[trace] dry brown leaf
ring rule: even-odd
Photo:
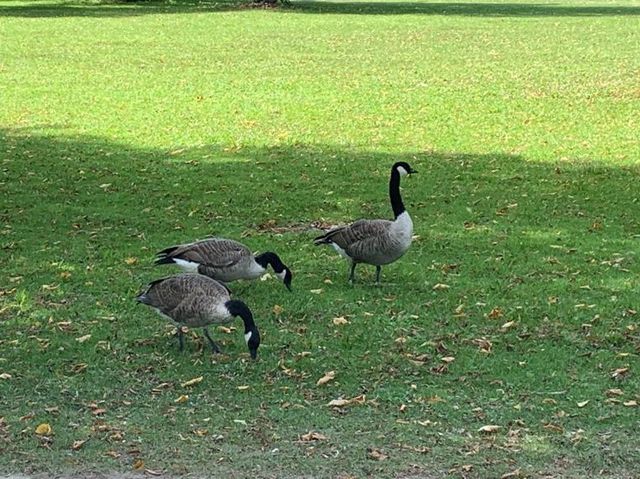
[[[275,306],[274,304],[273,311],[274,315],[279,316],[283,311],[283,307],[277,304]]]
[[[134,257],[129,257],[125,259],[125,263],[128,265],[133,265],[138,263],[138,258]]]
[[[335,370],[334,372],[333,370],[328,372],[322,377],[317,381],[316,385],[319,386],[323,385],[331,381],[335,378]]]
[[[309,291],[312,293],[315,294],[321,294],[323,291],[323,289],[314,289]]]
[[[8,373],[3,373],[1,374],[0,375],[0,379],[7,380],[12,378],[12,375]]]
[[[73,442],[72,446],[72,450],[76,451],[81,449],[83,446],[88,440],[89,439],[84,439],[86,440],[77,440]]]
[[[623,405],[627,407],[637,407],[638,405],[637,401],[635,400],[631,400],[623,402]]]
[[[521,477],[521,470],[518,468],[513,471],[506,473],[501,476],[501,479],[512,479],[516,478]]]
[[[586,406],[590,401],[591,400],[584,400],[586,401],[577,402],[577,406],[578,408],[582,408]]]
[[[327,406],[336,407],[343,407],[351,403],[351,401],[346,399],[340,398],[339,399],[335,399],[330,401]]]
[[[144,473],[152,476],[158,476],[162,475],[162,472],[146,468],[144,471]]]
[[[609,389],[604,393],[609,397],[616,396],[620,396],[624,394],[623,390],[619,388],[611,388],[613,389]]]
[[[218,329],[221,332],[225,334],[229,334],[235,331],[235,328],[231,328],[223,326],[218,326],[217,330]]]
[[[431,289],[435,291],[448,289],[451,287],[447,284],[441,283],[436,283]]]
[[[449,363],[451,363],[455,361],[455,357],[451,356],[447,356],[442,358],[441,357],[441,361],[448,364]]]
[[[189,397],[188,395],[181,395],[176,399],[173,401],[176,403],[183,403],[187,401],[188,401]]]
[[[203,381],[203,376],[199,376],[199,377],[194,378],[187,381],[181,384],[182,387],[189,387],[197,384]]]
[[[104,455],[114,458],[119,458],[121,454],[113,450],[108,450]]]
[[[513,321],[508,321],[501,326],[501,330],[505,331],[511,328],[515,325],[515,322]]]
[[[319,441],[328,440],[327,436],[324,435],[320,433],[313,431],[311,431],[307,433],[300,436],[300,440],[306,442],[315,441]]]
[[[248,385],[240,385],[242,386],[238,386],[237,389],[242,391],[243,390],[247,390],[251,387]]]
[[[91,338],[91,334],[89,334],[76,338],[76,341],[80,343],[84,343],[85,342]]]
[[[40,423],[35,429],[35,433],[38,435],[45,436],[49,436],[53,434],[53,431],[51,427],[48,423]]]
[[[629,367],[624,367],[622,368],[618,368],[613,371],[611,375],[613,379],[618,379],[618,380],[623,378],[627,375],[629,371]]]
[[[495,307],[488,313],[487,317],[490,319],[495,319],[499,318],[503,316],[503,312],[500,308],[496,307]]]
[[[501,429],[502,428],[498,425],[485,425],[478,429],[478,432],[489,434],[495,433]]]
[[[133,462],[133,469],[135,470],[139,470],[143,469],[145,464],[143,460],[139,458],[136,458]]]
[[[349,322],[346,318],[341,316],[342,317],[336,317],[332,320],[334,325],[341,325],[348,324]]]
[[[368,458],[374,460],[378,461],[382,461],[388,459],[388,455],[384,453],[380,450],[376,448],[369,447],[367,450],[367,454]]]
[[[549,430],[560,433],[564,433],[564,429],[560,426],[552,423],[548,423],[543,425],[543,428]]]
[[[203,437],[208,435],[209,433],[210,432],[206,429],[195,429],[193,432],[196,436]]]

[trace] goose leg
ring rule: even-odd
[[[376,284],[379,284],[380,280],[381,267],[380,265],[376,265]]]
[[[213,353],[217,354],[222,352],[221,351],[219,347],[212,339],[208,331],[208,328],[204,327],[206,328],[203,328],[204,334],[207,339],[209,342],[213,352]]]
[[[353,283],[355,280],[354,274],[356,265],[356,263],[352,261],[351,266],[349,280],[350,283]]]
[[[181,326],[178,326],[176,331],[175,336],[177,336],[179,341],[179,351],[183,352],[184,346],[184,333]]]

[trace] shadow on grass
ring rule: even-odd
[[[564,6],[555,4],[516,3],[446,2],[370,2],[294,1],[289,5],[269,10],[277,12],[289,12],[319,14],[400,15],[405,14],[482,17],[563,17],[640,16],[640,7],[615,5],[611,6],[597,5]],[[156,14],[219,12],[249,8],[250,2],[228,0],[216,1],[178,1],[169,2],[155,1],[106,2],[96,5],[68,2],[54,3],[42,3],[34,2],[19,6],[0,6],[0,16],[45,18],[50,17],[120,17]]]
[[[423,237],[417,244],[429,261],[448,249],[447,256],[480,248],[488,255],[494,241],[508,242],[515,248],[547,249],[549,242],[580,243],[593,250],[622,248],[640,229],[640,220],[635,213],[637,168],[614,168],[591,163],[534,164],[517,155],[452,153],[411,151],[399,154],[346,148],[334,145],[293,145],[231,149],[218,145],[168,151],[139,149],[100,138],[48,136],[34,132],[0,129],[0,140],[5,146],[5,199],[0,218],[5,222],[4,249],[21,257],[46,243],[59,255],[80,251],[92,243],[101,256],[110,254],[99,250],[101,244],[110,243],[154,250],[171,243],[216,234],[236,237],[243,234],[280,233],[313,237],[313,224],[345,222],[360,217],[390,217],[387,195],[388,170],[393,161],[407,160],[421,172],[404,183],[406,204],[414,217],[416,233]]]

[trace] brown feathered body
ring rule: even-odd
[[[205,327],[211,324],[222,324],[234,320],[226,304],[230,299],[228,290],[215,280],[199,274],[185,273],[151,282],[147,287],[138,297],[138,301],[155,309],[162,315],[178,325],[184,325],[190,327]]]

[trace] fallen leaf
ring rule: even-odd
[[[162,475],[162,472],[146,468],[144,471],[144,473],[152,476],[158,476]]]
[[[509,329],[514,326],[515,322],[513,321],[508,321],[501,326],[501,330],[505,331]]]
[[[104,455],[114,458],[119,458],[120,456],[121,455],[117,452],[113,450],[108,450]]]
[[[387,459],[388,455],[384,453],[380,450],[376,448],[369,447],[367,450],[367,457],[370,459],[378,461],[382,461]]]
[[[136,458],[133,462],[133,469],[135,470],[139,470],[143,469],[145,464],[143,460],[139,458]]]
[[[230,328],[223,326],[218,326],[218,328],[217,329],[223,333],[228,334],[233,333],[231,332],[235,331],[235,328]]]
[[[503,474],[501,477],[501,479],[512,479],[516,478],[521,477],[521,470],[519,469],[514,469],[516,470]]]
[[[53,432],[52,428],[51,427],[48,423],[41,423],[35,428],[35,432],[37,435],[46,436],[50,436]]]
[[[133,265],[138,263],[138,258],[134,257],[128,257],[124,260],[127,265]]]
[[[560,426],[552,423],[548,423],[543,425],[543,428],[549,430],[560,433],[564,433],[564,429]]]
[[[327,436],[324,435],[320,433],[312,431],[309,432],[300,436],[300,440],[305,442],[314,441],[319,441],[328,440]]]
[[[246,390],[250,388],[250,386],[248,385],[242,385],[237,387],[238,390]]]
[[[502,428],[498,425],[485,425],[478,429],[478,432],[489,434],[495,433]]]
[[[209,435],[209,431],[206,429],[197,429],[192,432],[197,436],[202,437]]]
[[[81,449],[83,446],[88,440],[89,439],[84,439],[86,440],[78,440],[74,441],[72,445],[72,449],[76,451]]]
[[[432,290],[436,291],[439,290],[449,289],[450,287],[449,285],[442,283],[436,283],[432,288]]]
[[[335,371],[331,370],[333,371],[326,372],[324,376],[319,379],[315,385],[320,386],[327,383],[331,381],[335,378]]]
[[[274,315],[278,316],[279,315],[283,312],[283,308],[280,305],[276,304],[275,306],[274,304],[273,311]]]
[[[613,389],[608,389],[605,393],[606,395],[610,397],[615,396],[620,396],[624,394],[625,393],[621,390],[623,389],[615,388],[611,388]]]
[[[499,308],[495,307],[488,313],[487,317],[490,319],[495,319],[499,318],[503,316],[503,311]]]
[[[334,325],[341,325],[348,324],[349,322],[347,319],[341,316],[342,317],[337,317],[332,320]]]
[[[312,293],[315,294],[321,294],[323,291],[323,289],[314,289],[309,291]]]
[[[188,395],[181,395],[176,399],[173,401],[176,403],[183,403],[187,401],[188,401],[189,397]]]
[[[12,378],[12,375],[8,373],[3,373],[1,374],[0,375],[0,379],[7,380]]]
[[[582,408],[586,406],[590,401],[588,400],[584,400],[586,401],[577,402],[577,406],[578,408]]]
[[[451,356],[448,356],[441,358],[442,362],[447,363],[451,363],[455,361],[455,357]]]
[[[623,378],[627,375],[629,371],[629,367],[624,367],[622,368],[618,368],[613,371],[611,375],[613,379],[618,379],[618,380]]]
[[[80,343],[84,343],[85,342],[91,338],[91,334],[89,334],[76,338],[76,341]]]
[[[203,376],[199,376],[199,377],[194,378],[185,382],[180,385],[183,387],[187,387],[195,385],[203,381]]]
[[[335,399],[329,402],[327,406],[338,407],[342,407],[348,405],[351,401],[346,399],[340,398],[339,399]]]
[[[628,400],[630,401],[623,402],[623,405],[627,407],[637,407],[638,405],[637,401],[635,400]]]

